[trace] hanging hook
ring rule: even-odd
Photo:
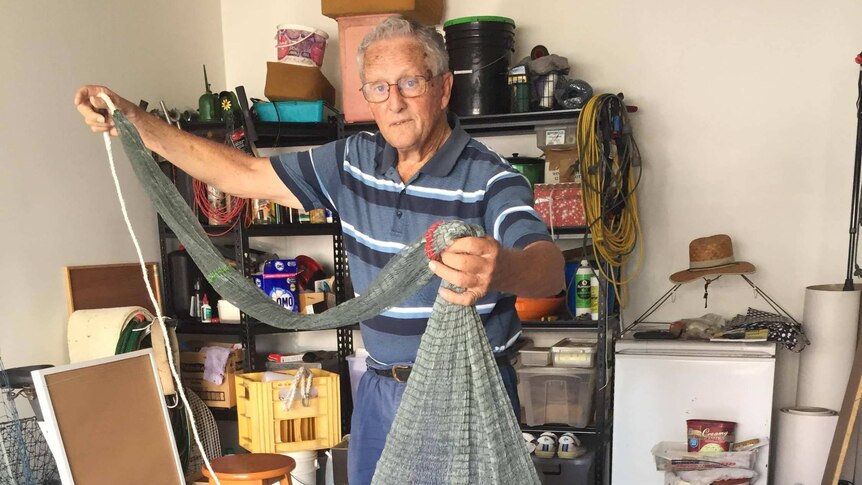
[[[708,308],[708,288],[711,283],[719,279],[720,279],[721,275],[711,279],[704,277],[705,282],[704,289],[704,296],[703,294],[704,302],[704,308]]]

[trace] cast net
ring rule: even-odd
[[[475,308],[451,304],[438,296],[418,351],[417,358],[373,479],[376,485],[429,484],[471,484],[483,483],[539,484],[539,479],[525,446],[480,318]],[[154,160],[133,126],[120,111],[114,111],[114,120],[127,155],[139,180],[159,213],[174,232],[208,280],[220,295],[254,318],[274,327],[304,330],[336,328],[371,318],[413,294],[430,281],[433,275],[428,266],[428,257],[435,258],[458,237],[483,235],[483,228],[452,220],[431,227],[425,237],[406,247],[385,266],[365,294],[316,315],[300,315],[283,308],[267,297],[250,281],[226,263],[214,247],[193,213]]]

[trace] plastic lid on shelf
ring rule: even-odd
[[[507,23],[515,26],[514,20],[510,18],[498,16],[469,16],[449,20],[444,23],[444,28],[465,23],[480,22],[498,22]]]

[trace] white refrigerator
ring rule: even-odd
[[[686,442],[687,436],[686,419],[709,419],[737,422],[736,440],[765,437],[770,435],[775,367],[775,344],[771,342],[744,343],[732,342],[706,342],[675,340],[643,340],[621,339],[616,342],[612,463],[612,485],[663,485],[665,473],[657,471],[650,451],[655,444],[664,441]],[[757,465],[758,479],[752,485],[767,485],[769,450],[767,446],[759,451]]]

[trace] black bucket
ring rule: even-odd
[[[444,25],[446,45],[449,56],[449,66],[454,75],[454,81],[449,107],[456,115],[463,116],[509,113],[509,91],[506,78],[514,48],[514,20],[502,17],[466,17],[447,21]]]

